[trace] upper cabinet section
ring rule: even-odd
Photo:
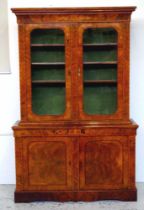
[[[79,122],[84,123],[91,121],[119,121],[129,122],[129,46],[130,20],[131,14],[135,7],[100,7],[98,8],[60,8],[26,9],[22,8],[12,9],[17,17],[19,28],[20,67],[21,103],[21,118],[23,122],[46,122],[55,121],[59,122],[66,121],[73,123]]]

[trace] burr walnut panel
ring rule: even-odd
[[[64,188],[70,189],[72,185],[72,157],[73,143],[74,142],[69,139],[65,138],[27,138],[23,140],[24,154],[24,160],[26,160],[26,162],[24,162],[24,166],[25,170],[24,172],[27,180],[27,184],[23,187],[28,190],[31,189],[53,189],[57,188],[62,189],[66,189]]]
[[[28,157],[29,155],[29,179],[30,185],[65,185],[66,183],[66,151],[65,144],[60,142],[59,143],[53,142],[36,142],[30,144],[29,147],[29,152]]]
[[[85,142],[85,144],[82,143],[83,145],[82,155],[84,159],[80,161],[83,161],[84,185],[86,185],[81,188],[87,188],[91,189],[96,188],[112,188],[116,189],[123,185],[123,154],[123,146],[122,142],[110,140],[104,141],[105,140],[99,141],[94,141],[94,139],[90,140],[90,137],[89,140]]]

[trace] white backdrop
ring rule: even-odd
[[[136,150],[136,180],[140,182],[140,181],[144,181],[144,0],[100,0],[102,1],[96,0],[74,0],[70,3],[70,1],[66,0],[31,0],[27,1],[23,0],[8,0],[9,16],[9,32],[10,54],[10,60],[11,74],[7,75],[0,75],[0,142],[0,184],[15,184],[15,166],[14,145],[14,141],[12,133],[11,127],[20,117],[19,84],[18,49],[18,45],[17,28],[16,19],[15,15],[11,13],[10,8],[13,7],[50,7],[91,6],[137,6],[137,10],[133,13],[132,17],[131,28],[131,41],[130,56],[131,60],[130,89],[130,114],[131,118],[137,122],[139,126],[137,137]]]
[[[1,7],[0,12],[0,73],[9,73],[10,68],[9,63],[9,49],[8,32],[8,14],[7,9],[8,11],[7,1],[5,0],[0,0],[0,9]]]

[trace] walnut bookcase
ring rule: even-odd
[[[97,8],[55,8],[27,9],[17,8],[12,10],[17,16],[19,35],[20,73],[21,109],[21,120],[13,127],[15,139],[16,157],[16,181],[15,202],[24,202],[48,200],[59,201],[89,201],[107,199],[130,200],[136,200],[135,173],[135,138],[137,126],[133,121],[129,119],[129,40],[130,18],[131,14],[135,7],[101,7]]]

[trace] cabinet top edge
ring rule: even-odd
[[[118,13],[116,12],[125,13],[131,13],[136,10],[136,7],[134,6],[128,7],[129,6],[125,7],[76,7],[78,8],[74,7],[54,8],[11,8],[12,12],[16,14],[17,15],[28,15],[47,14],[81,14],[86,14],[99,13],[103,12],[110,13]]]

